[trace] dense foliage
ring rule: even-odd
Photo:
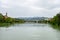
[[[6,17],[1,14],[3,13],[0,13],[0,23],[23,23],[25,21],[21,19],[17,19],[9,17],[5,18]]]
[[[60,13],[57,14],[57,15],[53,17],[54,18],[50,20],[50,23],[54,25],[60,26]]]
[[[3,16],[0,12],[0,22],[3,22]]]
[[[47,23],[49,21],[45,20],[42,20],[38,21],[38,23]]]

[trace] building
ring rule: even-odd
[[[7,12],[4,16],[5,19],[8,18]]]

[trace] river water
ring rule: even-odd
[[[51,25],[47,24],[43,24],[35,23],[25,23],[23,24],[16,24],[9,27],[0,27],[0,40],[60,40],[60,31],[57,30],[52,28]]]

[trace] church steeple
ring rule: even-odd
[[[6,13],[5,18],[9,17],[8,16],[6,11]]]
[[[6,13],[6,18],[7,16],[7,11]]]

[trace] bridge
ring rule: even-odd
[[[31,22],[38,23],[39,20],[29,20],[27,21],[25,22]]]

